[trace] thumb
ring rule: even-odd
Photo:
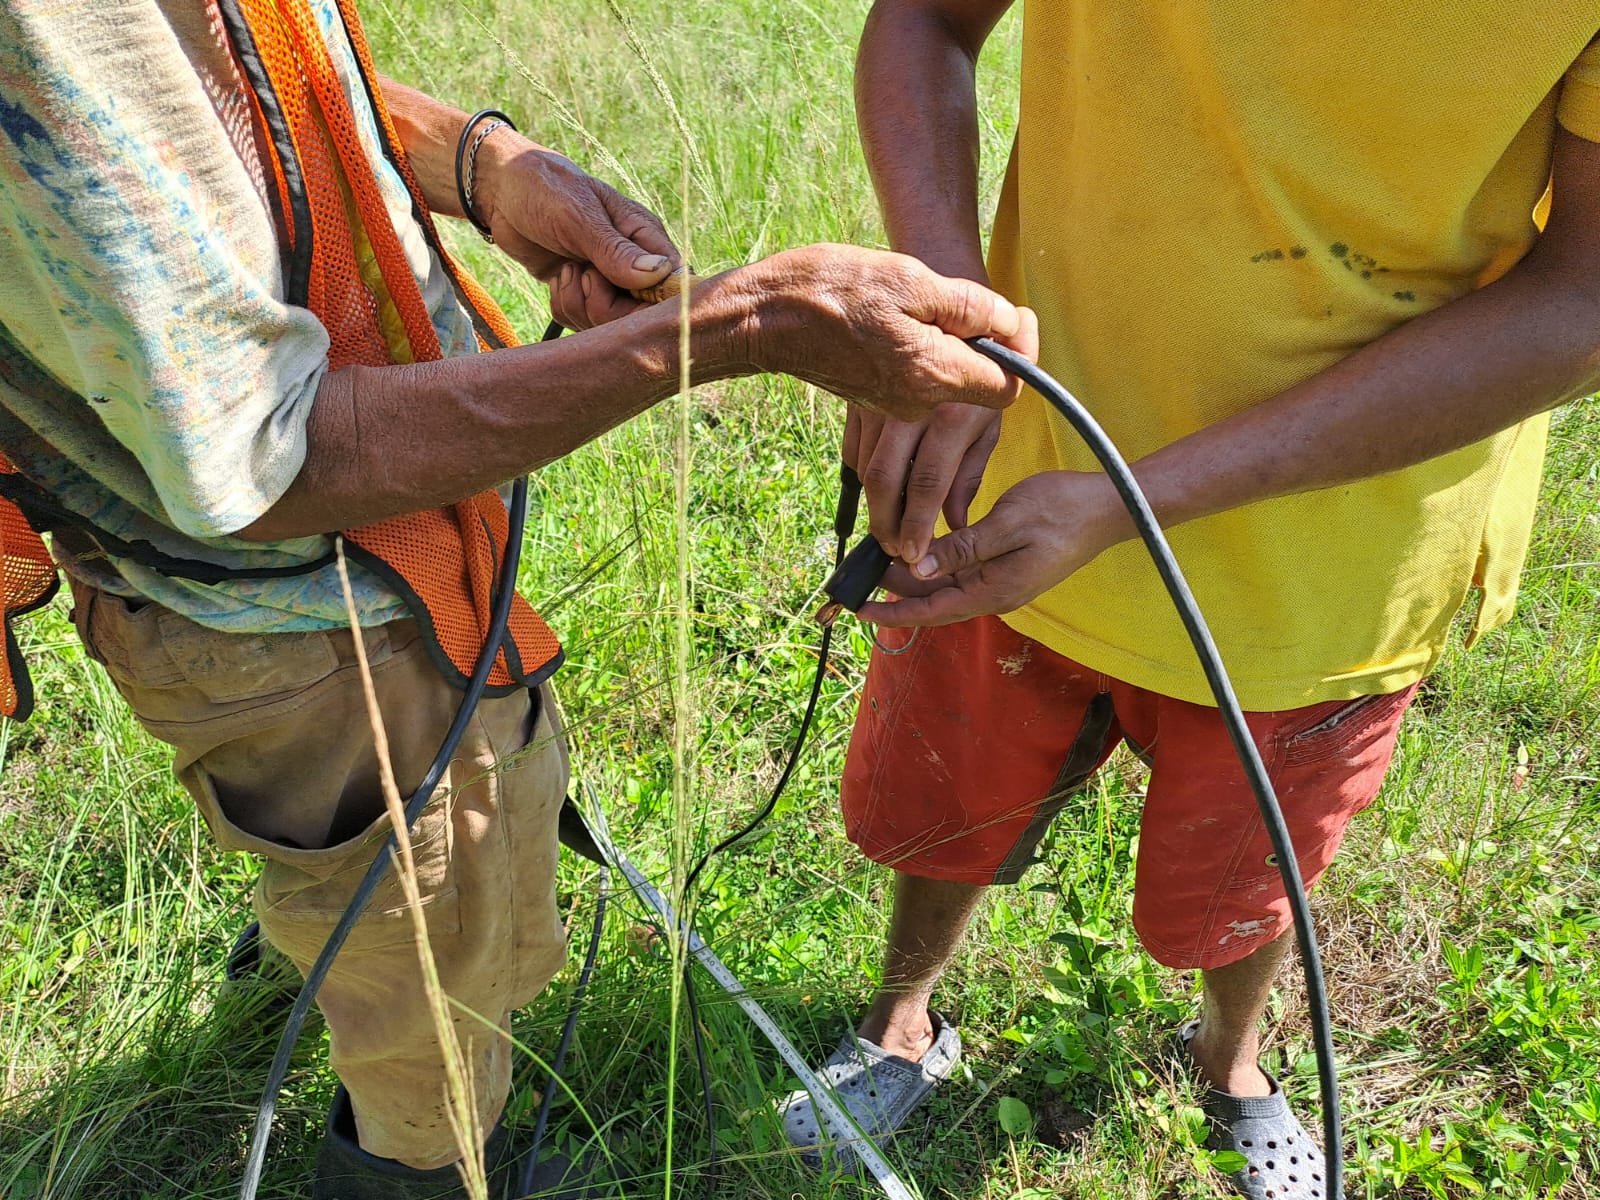
[[[589,259],[611,283],[624,291],[639,292],[661,282],[672,271],[672,261],[665,255],[657,253],[639,245],[608,225],[591,230],[589,245]]]
[[[930,274],[920,310],[910,314],[937,326],[946,333],[961,338],[988,336],[1007,342],[1016,337],[1023,326],[1020,310],[1002,295],[972,280],[945,277]]]
[[[934,541],[925,555],[909,567],[911,575],[922,580],[929,580],[944,575],[958,575],[1015,549],[1015,536],[1003,519],[991,514],[973,525],[952,531]]]
[[[584,206],[583,215],[590,260],[611,283],[624,290],[639,291],[662,282],[680,260],[670,240],[652,214],[599,181],[595,181],[598,193],[593,204]]]

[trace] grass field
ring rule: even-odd
[[[1600,1187],[1600,488],[1600,414],[1591,402],[1559,413],[1534,551],[1517,620],[1470,651],[1458,648],[1422,691],[1381,800],[1358,824],[1315,901],[1329,972],[1350,1131],[1351,1196],[1587,1198]],[[0,727],[0,1198],[146,1200],[233,1196],[276,1029],[257,994],[220,985],[221,957],[246,915],[253,863],[215,852],[166,763],[74,641],[60,604],[24,627],[42,705],[31,724]],[[557,681],[576,737],[576,771],[604,802],[618,840],[660,881],[759,807],[781,764],[815,666],[812,612],[827,566],[841,406],[784,379],[701,388],[684,413],[670,404],[537,475],[524,584],[565,637],[570,664]],[[364,7],[383,70],[471,110],[489,103],[662,212],[702,272],[814,240],[881,240],[850,113],[850,71],[862,0],[814,0],[809,4],[367,0]],[[1159,1069],[1162,1042],[1194,1004],[1193,981],[1155,968],[1132,938],[1129,861],[1145,777],[1122,756],[1062,815],[1023,886],[990,895],[936,1002],[959,1021],[968,1048],[963,1068],[900,1138],[891,1156],[929,1198],[1220,1196],[1197,1147],[1195,1097]],[[696,916],[704,935],[814,1060],[823,1057],[876,980],[888,881],[845,843],[833,800],[868,641],[851,625],[827,680],[816,735],[781,810],[761,838],[714,869]],[[623,900],[610,922],[568,1076],[583,1105],[556,1104],[562,1138],[606,1120],[635,1179],[628,1196],[700,1195],[709,1145],[670,959],[635,901]],[[813,1179],[784,1151],[771,1100],[793,1086],[776,1054],[710,984],[702,989],[723,1161],[720,1196],[815,1199],[866,1194],[855,1180]],[[304,1035],[285,1094],[263,1197],[302,1197],[333,1082],[316,1027]],[[1015,118],[1016,14],[995,37],[983,65],[986,194],[992,195]],[[1300,985],[1288,975],[1274,1004],[1271,1060],[1308,1117],[1316,1086]],[[541,326],[543,298],[470,236],[455,240],[530,336]],[[572,990],[572,969],[518,1022],[521,1044],[548,1053]],[[572,860],[560,880],[576,944],[593,916],[595,872]],[[677,609],[676,479],[688,482],[689,610]],[[512,1109],[524,1120],[543,1077],[530,1055]],[[690,463],[674,451],[680,416],[693,431]],[[675,688],[680,634],[689,659]]]

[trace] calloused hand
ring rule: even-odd
[[[1110,546],[1134,535],[1134,527],[1108,478],[1096,473],[1053,471],[1030,476],[1006,491],[983,519],[935,539],[925,555],[908,566],[896,564],[885,578],[884,587],[901,598],[865,604],[858,615],[864,620],[886,626],[944,625],[976,617],[1014,611],[1065,579]]]
[[[888,553],[912,563],[924,556],[933,539],[936,521],[942,511],[949,528],[958,529],[967,525],[969,508],[1000,432],[1000,415],[996,410],[965,404],[946,404],[921,421],[899,421],[857,406],[850,406],[841,457],[861,478],[870,516],[870,530]]]
[[[814,245],[772,256],[726,277],[744,292],[752,316],[747,334],[746,359],[758,368],[797,376],[868,408],[905,421],[921,421],[943,404],[963,403],[999,410],[1017,399],[1021,384],[963,340],[986,335],[1033,359],[1038,352],[1036,316],[975,281],[941,276],[910,256],[843,245]]]
[[[559,153],[539,146],[506,127],[493,131],[480,148],[474,206],[491,231],[499,247],[550,287],[552,316],[570,329],[584,329],[625,316],[646,305],[628,293],[663,280],[683,260],[654,213],[582,170]]]

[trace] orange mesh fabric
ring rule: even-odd
[[[0,587],[3,591],[3,609],[5,652],[0,658],[0,713],[19,720],[25,719],[31,709],[31,689],[11,631],[13,617],[33,610],[48,600],[57,586],[56,568],[45,545],[18,508],[9,500],[0,499]],[[12,464],[0,454],[0,472],[15,473]]]
[[[420,622],[444,657],[465,676],[475,665],[488,632],[490,601],[501,549],[506,545],[508,518],[500,495],[490,492],[453,505],[379,523],[344,534],[355,558],[386,576],[411,602]],[[488,679],[493,687],[539,676],[539,669],[554,661],[560,649],[556,636],[520,596],[513,603],[508,630],[515,663],[503,651]],[[452,542],[463,547],[464,553],[439,553]],[[471,597],[472,603],[444,603],[448,598]]]
[[[458,292],[504,346],[515,346],[518,340],[503,312],[475,278],[461,269],[443,248],[409,163],[402,153],[395,156],[395,164],[414,200],[417,212],[433,245],[455,284]],[[350,35],[350,41],[362,73],[367,80],[375,80],[377,76],[363,28],[350,0],[336,0]],[[374,109],[388,146],[397,148],[401,145],[396,128],[378,89],[373,87]]]
[[[379,323],[384,298],[374,289],[379,280],[405,322],[405,333],[416,359],[439,358],[438,343],[355,130],[355,121],[314,16],[305,0],[239,0],[239,6],[253,32],[256,48],[285,117],[304,184],[310,213],[312,254],[306,302],[329,332],[331,365],[336,369],[355,364],[379,366],[397,361]],[[364,273],[356,239],[364,235],[372,247]]]
[[[285,118],[305,185],[313,232],[306,302],[328,329],[332,368],[436,360],[442,353],[429,314],[361,143],[355,119],[313,13],[305,0],[238,0]],[[509,537],[505,508],[497,493],[487,492],[449,507],[390,520],[343,533],[361,559],[395,584],[451,665],[462,675],[470,674],[484,643],[497,568]],[[488,682],[500,688],[539,677],[560,653],[556,637],[520,596],[511,610],[511,645],[501,652]],[[353,7],[341,0],[339,5],[380,126],[434,246],[439,242],[377,85],[365,37]],[[446,267],[483,322],[508,346],[516,342],[504,317],[478,286],[445,257]],[[281,163],[273,161],[281,191],[287,192]]]
[[[291,142],[286,149],[271,141],[268,150],[290,250],[303,254],[310,239],[304,299],[328,331],[332,368],[435,360],[442,356],[435,330],[359,137],[356,120],[307,0],[236,0]],[[443,670],[470,675],[488,633],[493,589],[509,535],[506,509],[496,493],[486,492],[454,505],[344,532],[355,556],[382,575],[400,592],[430,637]],[[57,587],[57,573],[45,544],[13,502],[0,497],[0,586],[3,590],[4,654],[0,656],[0,713],[21,721],[32,709],[27,672],[11,631],[11,619],[46,602]],[[480,287],[445,255],[377,85],[368,45],[352,5],[338,4],[381,129],[423,225],[467,305],[503,345],[517,344],[506,318]],[[559,660],[560,644],[542,620],[519,595],[511,611],[508,644],[502,648],[487,682],[496,689],[538,681]],[[285,150],[293,154],[297,177],[303,182],[308,229],[296,220]],[[0,453],[0,473],[14,474],[14,466]],[[263,97],[254,95],[258,116],[266,123]]]

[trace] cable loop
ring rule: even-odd
[[[1343,1200],[1343,1134],[1333,1038],[1322,965],[1306,891],[1278,799],[1207,624],[1156,517],[1125,458],[1083,403],[1048,373],[1018,353],[987,338],[968,339],[971,346],[1037,391],[1083,440],[1109,477],[1131,517],[1190,639],[1257,804],[1278,861],[1277,866],[1291,910],[1303,968],[1323,1109],[1324,1152],[1327,1172],[1325,1192],[1333,1200]]]
[[[921,626],[912,627],[911,636],[904,645],[897,648],[890,647],[884,644],[879,635],[881,626],[873,625],[871,635],[872,644],[876,650],[887,656],[893,657],[905,654],[915,646],[921,631]]]

